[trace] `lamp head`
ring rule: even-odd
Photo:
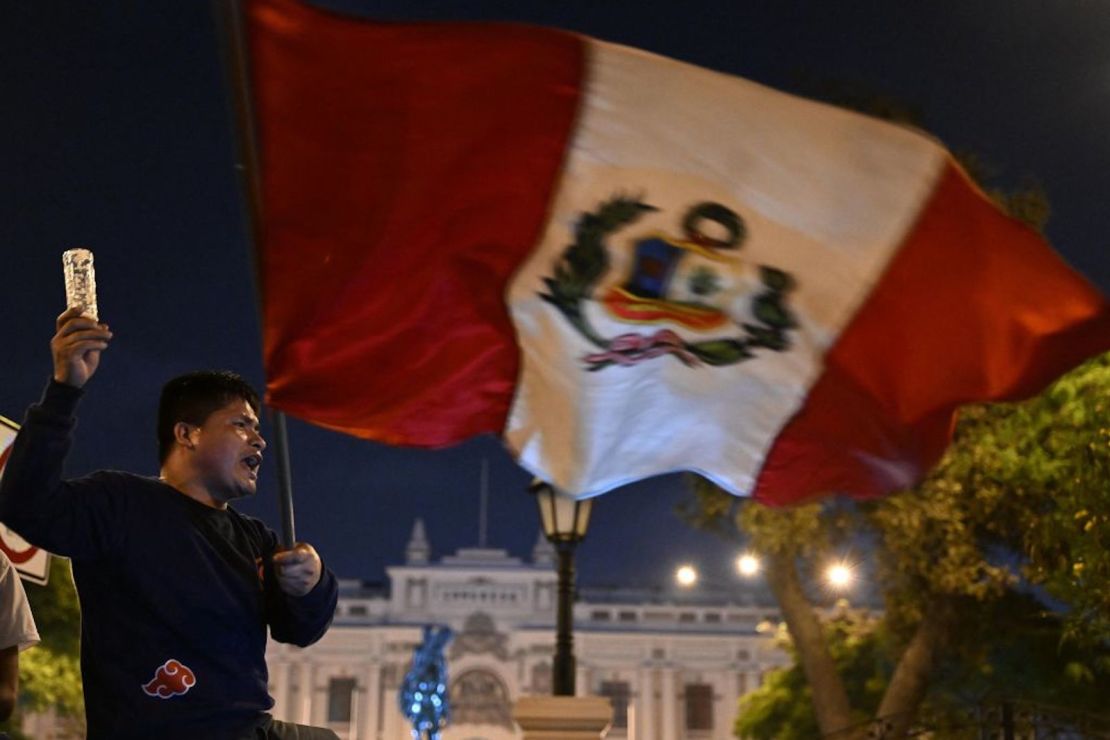
[[[551,484],[536,478],[529,487],[529,491],[534,495],[539,511],[544,534],[547,539],[554,544],[576,543],[584,539],[588,527],[592,506],[592,499],[579,500],[557,489]]]

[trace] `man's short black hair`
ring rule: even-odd
[[[165,462],[174,444],[174,424],[181,422],[201,426],[211,414],[238,399],[246,401],[256,414],[260,414],[260,400],[255,390],[238,374],[228,371],[196,371],[172,379],[163,386],[160,399],[157,426],[160,465]]]

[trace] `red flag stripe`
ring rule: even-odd
[[[913,483],[938,461],[948,443],[954,413],[959,405],[970,401],[1019,399],[1036,393],[1065,370],[1105,349],[1110,341],[1110,304],[1086,280],[1062,263],[1034,232],[993,208],[952,163],[881,280],[826,357],[826,365],[802,407],[776,439],[760,473],[754,495],[763,502],[776,505],[793,503],[827,492],[849,492],[862,498],[881,495]]]
[[[502,430],[516,382],[519,358],[502,293],[513,271],[532,249],[543,226],[577,108],[583,72],[583,42],[576,35],[544,29],[493,24],[421,24],[417,35],[408,24],[363,24],[285,0],[250,5],[253,82],[263,178],[264,228],[259,238],[268,402],[286,412],[341,431],[397,444],[444,445],[477,433]],[[416,287],[397,298],[393,282]],[[367,355],[384,359],[369,368],[359,360]]]

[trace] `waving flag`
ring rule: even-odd
[[[674,470],[697,470],[732,491],[783,504],[830,491],[868,497],[913,484],[947,445],[954,411],[963,402],[1028,396],[1089,355],[1110,349],[1110,310],[1104,297],[1063,263],[1032,231],[1002,215],[967,179],[943,148],[924,134],[679,62],[560,31],[504,24],[381,24],[329,14],[290,0],[257,0],[249,5],[249,43],[262,180],[263,217],[259,245],[268,400],[277,408],[322,426],[394,444],[441,446],[484,432],[499,433],[526,468],[567,491],[590,496],[631,481]]]

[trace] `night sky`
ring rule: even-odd
[[[68,475],[109,467],[156,474],[154,415],[160,385],[174,374],[201,367],[228,367],[263,385],[255,297],[235,171],[231,126],[211,11],[208,2],[35,2],[7,2],[0,27],[3,111],[0,121],[0,311],[5,332],[0,358],[0,414],[19,420],[51,372],[48,341],[64,301],[60,255],[65,248],[84,245],[96,253],[100,314],[117,335],[87,393]],[[896,99],[923,111],[923,125],[955,151],[974,151],[991,167],[997,184],[1041,183],[1053,206],[1047,234],[1060,253],[1104,291],[1110,291],[1108,179],[1110,144],[1110,2],[1017,0],[845,2],[590,2],[445,0],[434,2],[346,0],[325,5],[381,18],[518,20],[575,30],[799,92],[839,86]],[[539,520],[525,491],[529,478],[491,437],[440,452],[393,449],[292,422],[290,428],[299,538],[314,543],[338,575],[380,581],[385,566],[399,561],[414,518],[423,515],[436,557],[477,543],[481,460],[491,464],[489,544],[525,557],[535,541]],[[580,577],[584,583],[664,584],[679,561],[695,561],[717,584],[727,585],[735,546],[689,530],[672,513],[684,490],[679,475],[629,486],[598,499],[589,537],[580,550]],[[278,527],[273,454],[268,456],[258,497],[237,507]]]

